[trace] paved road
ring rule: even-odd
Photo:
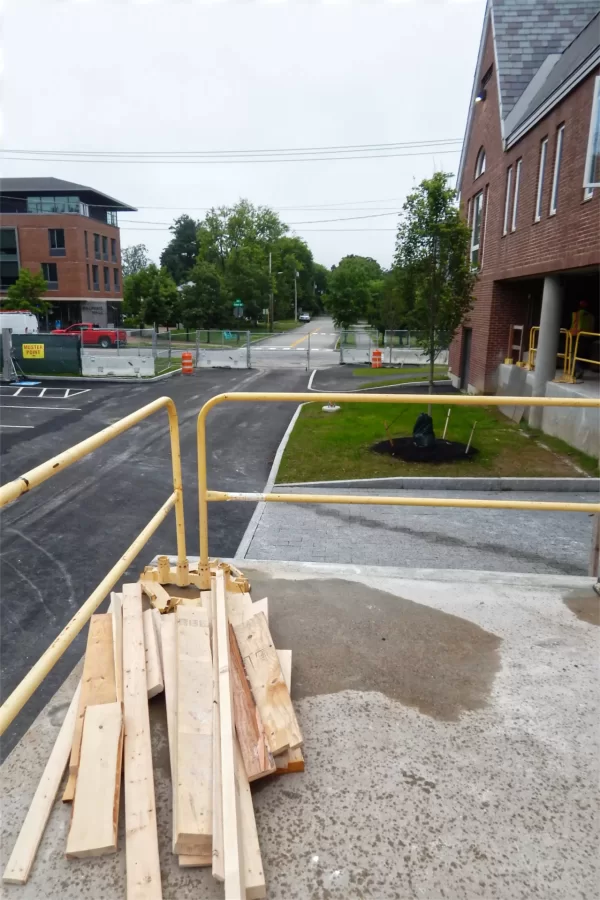
[[[251,346],[252,367],[261,367],[276,368],[293,366],[307,369],[310,361],[310,368],[334,365],[339,363],[339,351],[335,349],[337,338],[337,331],[330,317],[320,317],[308,323],[301,324],[298,328],[272,337]]]
[[[166,415],[155,416],[8,507],[3,514],[2,554],[0,560],[1,696],[7,696],[170,493],[170,454]],[[4,483],[156,398],[168,394],[176,401],[180,422],[188,553],[197,553],[198,540],[196,487],[197,481],[195,422],[201,404],[216,393],[243,389],[297,391],[307,387],[306,372],[295,370],[276,372],[201,371],[190,377],[179,376],[165,382],[146,385],[92,385],[62,381],[55,386],[22,389],[0,386],[1,444],[0,464]],[[296,406],[284,403],[266,405],[232,404],[213,411],[208,420],[209,484],[217,489],[262,490],[277,448]],[[216,555],[233,556],[254,508],[246,504],[221,504],[210,507],[210,552]],[[4,737],[2,750],[5,755],[72,668],[83,651],[83,640],[78,638]],[[175,547],[174,520],[169,516],[124,578],[135,578],[146,560]]]

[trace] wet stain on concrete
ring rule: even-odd
[[[293,650],[292,698],[296,699],[347,690],[379,691],[434,718],[447,721],[457,721],[462,713],[484,707],[487,703],[496,673],[499,669],[501,638],[464,619],[392,594],[357,583],[338,579],[297,581],[273,578],[245,569],[251,582],[253,597],[269,596],[271,631],[276,646]]]
[[[581,620],[600,627],[600,599],[591,586],[582,590],[577,590],[567,593],[563,598],[565,605]]]

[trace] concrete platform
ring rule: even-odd
[[[567,900],[598,897],[599,782],[598,705],[599,600],[586,577],[242,561],[238,564],[251,577],[253,597],[269,596],[272,633],[277,646],[293,649],[293,694],[305,739],[306,772],[267,780],[253,787],[269,900],[370,899],[472,900],[476,898]],[[123,811],[119,854],[92,860],[65,860],[64,853],[70,810],[58,800],[27,886],[3,886],[8,900],[52,897],[111,900],[125,897]],[[73,673],[2,766],[2,868],[7,859],[76,684],[77,672]],[[207,871],[180,869],[170,851],[170,780],[164,703],[160,696],[150,701],[164,898],[221,898],[224,892]]]

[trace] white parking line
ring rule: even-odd
[[[34,427],[35,426],[29,425],[10,425],[2,423],[0,423],[0,428],[24,428],[33,429]]]
[[[81,408],[67,407],[34,406],[7,405],[0,403],[0,409],[22,409],[45,410],[56,410],[77,411],[81,411]]]
[[[81,394],[88,393],[91,389],[76,389],[52,387],[40,388],[36,388],[24,386],[19,387],[6,385],[4,389],[0,389],[0,397],[14,397],[21,396],[28,399],[41,399],[48,400],[71,399]]]

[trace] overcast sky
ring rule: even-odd
[[[237,2],[101,0],[7,0],[4,17],[3,148],[22,150],[103,151],[239,150],[354,145],[462,138],[465,123],[485,4],[484,0],[394,0],[379,2],[340,0]],[[144,242],[156,261],[169,236],[166,224],[184,211],[200,219],[204,207],[232,204],[241,197],[276,208],[293,228],[311,246],[316,260],[330,266],[348,253],[371,255],[386,267],[393,259],[396,214],[413,185],[440,167],[455,173],[460,154],[428,154],[421,156],[258,164],[160,164],[4,160],[4,176],[53,176],[86,184],[139,208],[139,212],[120,215],[123,246]],[[313,221],[391,211],[390,216],[320,224]],[[298,207],[327,206],[342,208],[309,210]]]

